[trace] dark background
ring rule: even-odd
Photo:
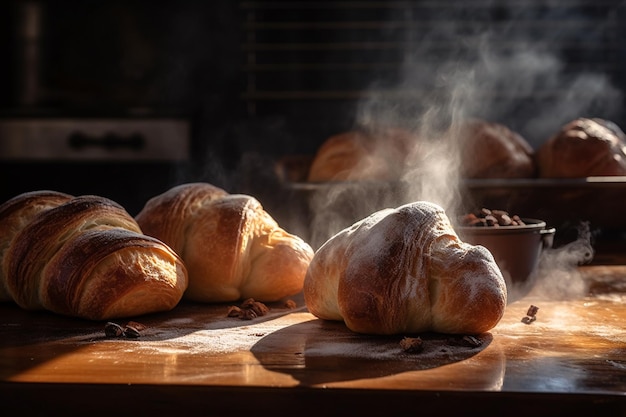
[[[12,0],[0,4],[0,116],[4,119],[33,118],[148,118],[180,117],[191,121],[190,152],[188,161],[164,162],[21,160],[0,159],[0,199],[5,200],[20,192],[46,188],[77,194],[101,194],[117,200],[135,214],[147,199],[180,182],[207,181],[231,191],[252,193],[270,208],[279,198],[273,169],[275,161],[286,154],[311,154],[330,134],[380,121],[416,129],[428,122],[445,126],[454,116],[478,116],[501,122],[523,134],[536,147],[563,124],[576,117],[602,117],[626,126],[622,92],[625,86],[624,8],[619,1],[391,1],[265,2],[184,0],[180,1]],[[25,41],[20,34],[20,14],[26,4],[34,4],[41,13],[36,70],[39,87],[34,97],[24,95],[23,84],[29,61],[24,57]]]

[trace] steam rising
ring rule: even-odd
[[[547,249],[543,251],[542,258],[537,271],[537,282],[533,289],[533,293],[540,297],[547,299],[559,299],[564,300],[585,295],[588,289],[586,283],[581,274],[576,268],[580,265],[590,262],[593,257],[594,251],[591,242],[591,233],[587,222],[580,224],[578,239],[561,247],[553,249]]]
[[[444,132],[466,118],[478,118],[501,123],[520,133],[535,149],[564,124],[578,117],[602,117],[609,120],[616,116],[622,102],[622,94],[605,74],[594,71],[593,61],[575,70],[565,60],[559,47],[565,40],[558,31],[551,32],[549,20],[556,11],[548,0],[542,8],[533,1],[533,8],[525,8],[515,2],[498,2],[493,9],[446,9],[443,16],[431,15],[419,19],[438,23],[426,26],[408,44],[399,81],[377,80],[373,85],[368,99],[361,102],[357,110],[356,124],[361,127],[400,126],[414,132],[419,141],[428,142],[428,156],[424,165],[404,173],[402,194],[395,190],[385,195],[367,195],[366,211],[399,205],[407,201],[426,200],[440,204],[451,217],[459,214],[459,146],[446,146],[441,139]],[[330,222],[332,208],[341,204],[333,199],[343,196],[328,194],[313,201],[313,211],[320,214],[313,221],[313,229],[319,234],[332,235],[340,225]],[[586,39],[601,39],[607,27],[584,25],[587,16],[573,6],[562,19],[574,19],[584,26],[579,37]],[[569,256],[577,257],[575,245],[552,254],[556,263],[565,262]],[[538,34],[523,20],[529,17],[535,21],[546,19]],[[496,7],[501,19],[494,19],[491,14]],[[468,10],[484,14],[472,16]],[[571,43],[579,40],[565,39]]]

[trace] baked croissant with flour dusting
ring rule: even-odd
[[[165,242],[181,256],[189,272],[189,286],[184,297],[199,302],[226,302],[250,298],[260,301],[271,302],[299,293],[302,289],[305,274],[313,253],[312,247],[297,236],[289,233],[282,228],[278,224],[254,197],[242,194],[231,194],[210,184],[201,182],[178,185],[150,199],[136,217],[137,222],[145,233]]]
[[[482,246],[473,246],[459,239],[443,209],[430,202],[415,202],[393,209],[384,209],[373,214],[336,234],[318,249],[308,268],[304,284],[304,294],[306,305],[311,313],[322,319],[344,321],[347,327],[357,333],[387,335],[425,332],[429,331],[454,334],[480,334],[494,327],[503,315],[507,300],[505,281],[491,253]]]
[[[143,234],[136,222],[119,204],[100,196],[83,196],[75,197],[51,191],[37,191],[16,196],[0,206],[0,227],[7,232],[0,241],[3,287],[7,296],[21,307],[28,310],[47,310],[60,314],[93,320],[101,320],[134,316],[173,309],[180,300],[187,285],[187,272],[181,259],[163,242]]]

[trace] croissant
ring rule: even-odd
[[[16,234],[38,214],[43,211],[55,207],[64,203],[73,198],[70,195],[54,191],[44,190],[23,193],[8,200],[0,206],[0,242],[0,260],[4,259],[5,254]],[[0,302],[13,301],[6,287],[7,277],[0,261]]]
[[[299,237],[284,230],[278,224],[254,197],[241,194],[232,194],[206,183],[189,183],[177,186],[149,200],[135,218],[145,233],[165,242],[178,252],[187,267],[189,275],[189,285],[184,296],[188,299],[201,302],[225,302],[248,298],[270,302],[301,292],[307,267],[313,255],[311,247]]]
[[[207,183],[189,183],[176,186],[149,200],[135,218],[144,233],[153,236],[166,243],[177,253],[182,253],[186,239],[186,228],[190,224],[190,220],[202,206],[229,194],[224,190]]]
[[[144,235],[134,219],[117,203],[100,196],[58,196],[60,204],[48,203],[49,208],[45,208],[46,201],[54,198],[44,193],[34,193],[16,197],[3,205],[0,212],[12,214],[15,233],[2,257],[5,287],[12,300],[25,310],[47,310],[60,314],[93,320],[103,320],[169,310],[178,304],[187,285],[187,273],[183,262],[172,249],[157,239]],[[31,215],[37,206],[42,207],[37,214]]]
[[[347,327],[357,333],[386,335],[429,331],[454,334],[479,334],[493,328],[503,315],[507,300],[505,281],[491,253],[482,246],[473,246],[459,239],[443,209],[431,202],[414,202],[396,208],[378,211],[334,235],[317,250],[306,274],[303,291],[306,305],[310,312],[321,319],[344,321]]]

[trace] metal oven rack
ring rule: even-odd
[[[302,125],[303,144],[308,134],[315,146],[328,135],[381,115],[395,123],[415,125],[434,108],[446,117],[459,110],[450,108],[452,102],[465,104],[463,111],[470,115],[496,119],[530,137],[530,141],[541,141],[547,132],[583,112],[597,113],[621,124],[621,89],[625,73],[624,32],[619,23],[624,18],[624,7],[617,1],[543,1],[531,0],[495,2],[482,0],[456,1],[242,1],[239,6],[241,13],[243,76],[241,97],[249,117],[281,115]],[[553,109],[549,125],[529,122],[538,118],[540,108]],[[459,76],[455,85],[450,78]]]

